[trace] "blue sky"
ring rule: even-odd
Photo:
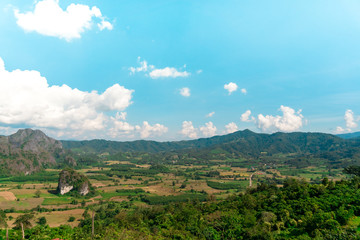
[[[360,110],[360,3],[356,1],[193,1],[189,0],[159,1],[122,0],[116,1],[84,0],[44,0],[38,1],[16,0],[1,0],[0,5],[0,57],[5,64],[0,63],[0,134],[10,134],[19,128],[28,127],[41,129],[51,136],[62,139],[84,139],[99,138],[119,140],[152,139],[164,141],[197,138],[223,134],[247,128],[257,132],[276,132],[309,131],[336,133],[359,131]]]

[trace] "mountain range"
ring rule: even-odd
[[[148,152],[153,153],[175,151],[180,151],[204,149],[212,149],[219,148],[231,152],[235,152],[244,155],[248,155],[255,156],[265,152],[272,154],[281,153],[309,153],[313,154],[317,153],[337,151],[343,151],[344,149],[355,148],[359,146],[360,139],[344,139],[334,135],[322,133],[303,133],[303,132],[266,134],[253,132],[249,130],[245,130],[235,132],[230,134],[208,138],[202,138],[194,140],[183,141],[163,142],[149,141],[141,140],[129,142],[122,142],[102,140],[76,141],[61,141],[65,148],[74,150],[80,152],[90,152],[100,154],[105,152],[112,154],[119,152]]]
[[[59,141],[49,137],[39,130],[26,129],[22,129],[12,135],[8,136],[0,136],[0,173],[8,172],[29,174],[45,168],[57,166],[64,163],[72,165],[76,164],[72,156],[78,156],[84,154],[93,154],[97,155],[104,154],[112,155],[127,152],[132,152],[158,154],[185,154],[199,157],[208,158],[210,153],[221,153],[215,156],[223,155],[253,159],[263,155],[272,156],[278,154],[284,154],[311,155],[316,157],[332,159],[338,161],[342,159],[360,159],[360,138],[351,138],[322,133],[302,133],[304,132],[266,134],[253,132],[249,130],[238,131],[230,134],[208,138],[203,138],[194,140],[165,142],[161,142],[142,140],[123,142],[103,140],[69,141]]]

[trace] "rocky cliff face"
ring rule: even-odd
[[[13,173],[19,173],[30,174],[41,169],[45,166],[52,166],[56,164],[56,158],[66,153],[64,152],[61,142],[47,136],[39,130],[23,129],[10,136],[0,136],[0,169]]]
[[[79,194],[84,196],[88,194],[92,185],[90,183],[86,176],[77,172],[72,169],[68,168],[63,170],[62,171],[59,176],[58,189],[57,187],[58,191],[61,195],[63,195],[71,191],[77,192]]]

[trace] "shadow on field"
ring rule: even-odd
[[[57,195],[57,190],[48,190],[48,193],[52,194]]]

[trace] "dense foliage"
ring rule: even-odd
[[[95,210],[95,232],[94,239],[232,239],[360,239],[356,227],[349,223],[360,215],[360,178],[356,177],[351,180],[335,182],[324,179],[321,184],[310,184],[306,182],[293,179],[286,179],[284,187],[279,188],[274,185],[260,184],[256,187],[238,195],[234,195],[224,200],[216,200],[210,196],[206,202],[197,200],[152,207],[135,207],[132,202],[105,202],[99,205],[91,206],[84,214],[84,219],[77,228],[72,229],[65,226],[54,228],[40,225],[25,231],[26,237],[32,239],[51,239],[56,237],[70,239],[91,239],[91,213]],[[10,230],[10,239],[20,239],[21,235],[18,230]],[[4,236],[5,230],[0,235]]]

